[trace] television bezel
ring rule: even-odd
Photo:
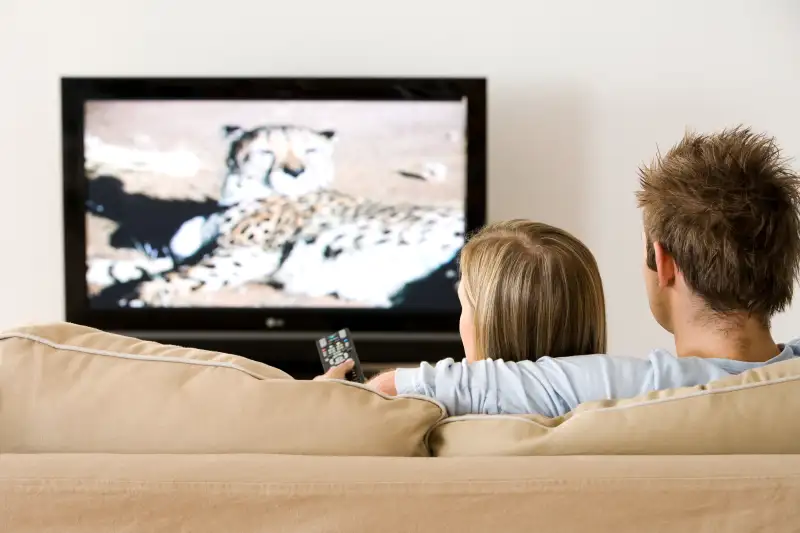
[[[486,79],[482,78],[106,78],[65,77],[61,79],[63,168],[63,200],[66,320],[72,322],[112,331],[191,332],[325,332],[347,327],[356,332],[455,333],[460,311],[436,312],[417,310],[343,308],[189,308],[97,309],[90,306],[86,278],[86,207],[87,183],[84,158],[84,122],[86,102],[99,100],[262,100],[449,101],[467,99],[466,133],[466,232],[471,233],[486,222]]]

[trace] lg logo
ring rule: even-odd
[[[266,327],[270,329],[279,328],[283,327],[285,324],[284,320],[278,318],[270,317],[266,319],[265,323]]]

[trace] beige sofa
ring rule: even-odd
[[[23,532],[323,532],[490,531],[605,532],[800,531],[800,362],[785,362],[701,387],[666,391],[631,400],[590,404],[560,419],[506,416],[446,418],[442,406],[428,399],[412,397],[387,398],[355,383],[296,381],[272,367],[234,356],[155,344],[65,323],[19,329],[0,334],[0,531]]]

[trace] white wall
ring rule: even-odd
[[[401,2],[297,0],[278,2],[266,0],[0,0],[0,240],[0,327],[62,318],[59,75],[486,75],[490,80],[490,217],[530,217],[562,226],[583,238],[598,256],[608,293],[612,352],[640,353],[656,345],[672,347],[671,339],[651,319],[640,279],[641,251],[639,217],[634,202],[637,164],[676,141],[687,126],[704,130],[744,122],[777,135],[790,156],[800,155],[800,3],[795,0],[581,0],[565,1],[513,0],[405,0]],[[800,297],[792,310],[775,322],[778,338],[800,335]]]

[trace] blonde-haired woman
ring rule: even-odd
[[[604,294],[599,271],[593,255],[582,242],[564,230],[542,223],[525,220],[512,220],[488,225],[472,237],[463,249],[460,258],[461,277],[458,289],[462,310],[459,328],[467,360],[471,362],[487,359],[500,359],[508,361],[536,360],[544,356],[559,357],[574,355],[605,353],[607,338]]]

